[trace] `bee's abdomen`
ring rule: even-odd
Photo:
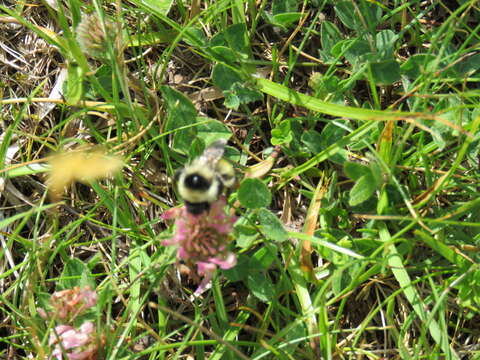
[[[194,215],[198,215],[210,209],[210,203],[206,202],[204,202],[194,203],[186,201],[185,204],[188,210],[188,212]]]

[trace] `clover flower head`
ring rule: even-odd
[[[43,308],[36,309],[42,318],[47,319],[50,317],[54,317],[56,319],[64,321],[71,321],[81,314],[87,309],[96,305],[97,298],[97,294],[87,286],[83,289],[77,287],[56,292],[50,297],[50,306],[53,310],[47,313]]]
[[[112,38],[116,37],[116,30],[113,23],[105,19],[105,33],[100,18],[95,14],[81,16],[83,17],[77,28],[77,40],[83,52],[93,58],[101,59],[106,57],[106,53],[107,37],[111,36]]]
[[[194,215],[188,212],[185,206],[178,208],[173,208],[166,211],[162,216],[163,220],[175,219],[176,231],[174,235],[171,239],[165,240],[162,244],[167,246],[172,245],[178,247],[177,258],[183,260],[189,265],[197,265],[197,274],[203,278],[194,295],[197,296],[205,291],[210,282],[217,267],[224,269],[228,269],[236,266],[236,256],[227,249],[230,238],[229,236],[233,229],[233,225],[236,220],[235,216],[227,215],[224,210],[226,203],[225,197],[221,197],[213,203],[208,211],[198,215]]]
[[[74,360],[95,359],[98,349],[98,347],[96,339],[95,326],[92,322],[86,321],[77,329],[69,325],[60,325],[55,327],[49,338],[49,344],[50,346],[54,345],[55,347],[52,353],[52,358],[60,360],[64,359],[64,355],[68,359]]]

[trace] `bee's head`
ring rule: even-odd
[[[195,190],[208,190],[212,183],[212,179],[207,178],[203,175],[198,173],[193,173],[186,175],[184,179],[184,185],[190,189]]]
[[[223,184],[214,170],[208,166],[193,163],[178,171],[175,177],[178,191],[180,195],[187,204],[211,203],[216,200],[223,190]]]

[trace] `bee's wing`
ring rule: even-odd
[[[226,144],[226,140],[222,139],[221,139],[214,142],[208,146],[200,157],[201,161],[207,164],[212,167],[215,167],[216,164],[223,156]]]

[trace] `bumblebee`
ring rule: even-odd
[[[177,185],[178,192],[184,201],[188,212],[194,215],[199,215],[210,209],[210,204],[217,200],[224,190],[233,188],[236,182],[235,172],[233,167],[223,156],[226,144],[226,140],[218,140],[209,145],[202,154],[184,167],[176,172],[174,179]]]

